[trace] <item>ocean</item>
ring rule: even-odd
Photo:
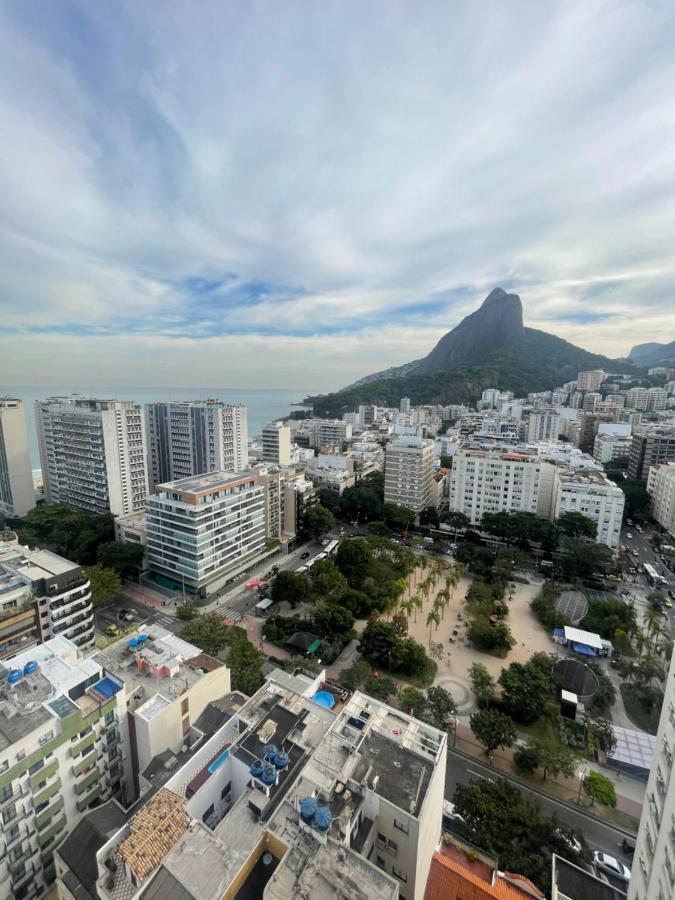
[[[249,439],[260,433],[266,423],[289,414],[293,405],[301,402],[311,391],[307,390],[275,388],[253,389],[214,387],[184,388],[166,388],[138,387],[133,389],[110,386],[60,385],[56,384],[48,386],[0,386],[0,393],[23,400],[27,425],[32,467],[35,471],[40,469],[34,410],[34,402],[52,396],[65,396],[76,394],[104,399],[132,400],[141,404],[152,401],[218,399],[230,403],[242,403],[247,406]]]

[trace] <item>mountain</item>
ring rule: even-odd
[[[316,415],[339,415],[364,403],[377,403],[388,406],[397,406],[401,397],[408,396],[414,404],[429,403],[471,402],[479,398],[483,390],[490,387],[512,390],[516,396],[549,389],[575,378],[580,370],[602,368],[606,371],[640,373],[630,362],[614,360],[582,349],[548,333],[524,327],[520,297],[497,288],[490,293],[481,306],[442,338],[428,355],[421,359],[368,376],[338,392],[306,398],[305,403],[312,404]]]
[[[652,342],[634,346],[631,350],[628,358],[637,365],[646,366],[657,366],[663,362],[675,363],[675,340],[667,344],[664,344]]]

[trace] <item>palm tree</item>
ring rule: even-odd
[[[415,613],[415,617],[414,621],[417,622],[417,611],[422,609],[422,599],[419,594],[415,594],[412,598],[414,605]]]
[[[435,623],[437,630],[440,622],[440,617],[438,612],[435,608],[430,610],[427,616],[426,624],[430,627],[429,644],[431,644],[431,625]]]
[[[634,638],[636,646],[638,653],[638,660],[640,660],[645,649],[648,643],[647,637],[641,629],[637,629]]]
[[[644,624],[647,629],[647,635],[652,638],[654,645],[661,631],[663,624],[663,612],[659,609],[650,608],[644,615]]]
[[[449,591],[445,588],[438,592],[436,598],[437,603],[441,609],[442,618],[444,618],[445,609],[449,602],[450,596]]]
[[[401,610],[405,613],[408,620],[409,619],[414,607],[414,601],[412,597],[409,597],[401,602]]]

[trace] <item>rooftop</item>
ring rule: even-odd
[[[171,492],[200,495],[258,477],[258,473],[254,470],[245,470],[238,472],[217,471],[175,480],[157,485],[155,489],[155,493]]]
[[[434,769],[433,763],[399,744],[390,738],[372,730],[360,746],[360,759],[353,773],[353,778],[360,783],[365,778],[371,789],[405,811],[415,813],[419,811],[424,801]]]
[[[164,857],[182,836],[189,824],[189,817],[183,807],[183,798],[163,787],[129,822],[130,834],[120,845],[118,852],[138,881],[142,882],[160,863]]]
[[[16,543],[0,542],[0,563],[6,565],[32,581],[51,578],[55,576],[65,574],[79,569],[78,565],[48,550],[30,548]]]
[[[97,897],[96,884],[98,877],[96,854],[109,838],[125,824],[127,816],[113,799],[85,814],[64,842],[59,846],[58,852],[76,880],[70,888],[71,892],[77,887],[77,897]]]

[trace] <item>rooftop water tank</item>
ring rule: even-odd
[[[274,760],[274,764],[276,768],[280,770],[284,769],[288,766],[289,762],[289,757],[285,752],[281,751],[275,755]]]
[[[38,662],[35,660],[31,660],[26,663],[23,670],[23,674],[26,675],[32,674],[38,670]]]
[[[303,819],[308,823],[312,821],[318,807],[317,801],[313,797],[309,796],[302,799],[300,803],[300,812]]]
[[[277,746],[273,744],[267,744],[264,748],[263,753],[263,757],[266,761],[271,762],[277,754],[278,750]]]
[[[137,648],[138,644],[138,639],[136,638],[131,638],[128,643],[128,649],[130,650],[134,650]]]
[[[273,784],[276,780],[276,769],[270,765],[265,765],[262,775],[262,780],[264,784],[269,786]]]
[[[8,684],[12,685],[18,683],[23,677],[21,669],[11,669],[8,674],[7,678]]]
[[[318,806],[313,818],[313,822],[316,828],[321,831],[327,831],[330,827],[332,820],[332,815],[330,809],[326,806]]]
[[[258,778],[262,777],[264,767],[262,761],[256,760],[250,767],[250,773],[253,777]]]
[[[137,644],[140,646],[147,644],[148,638],[147,634],[140,634],[137,638]]]

